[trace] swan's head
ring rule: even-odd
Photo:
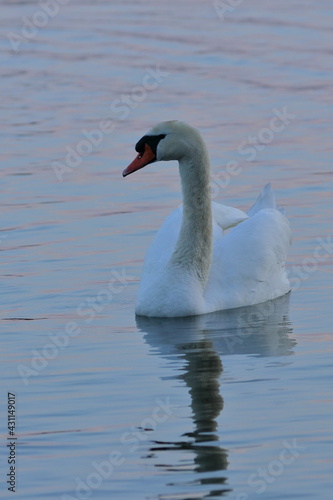
[[[134,160],[123,172],[124,177],[144,167],[149,164],[157,161],[180,160],[181,158],[193,153],[197,148],[199,144],[202,148],[203,142],[200,134],[196,129],[181,121],[175,120],[171,121],[162,122],[155,126],[144,136],[136,143],[135,150],[139,153]]]

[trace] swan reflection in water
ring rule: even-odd
[[[181,318],[151,318],[136,316],[137,327],[143,332],[145,340],[153,349],[154,354],[173,361],[177,358],[182,361],[184,371],[179,375],[179,363],[177,365],[175,378],[183,380],[189,389],[193,419],[193,428],[181,436],[178,442],[155,441],[150,450],[156,455],[163,451],[180,450],[191,450],[195,459],[187,467],[198,473],[220,471],[226,470],[228,465],[228,451],[220,445],[217,420],[223,409],[223,398],[220,392],[220,379],[223,369],[221,357],[234,354],[249,354],[263,357],[274,356],[284,356],[292,354],[296,341],[290,337],[292,330],[288,319],[289,295],[257,305],[203,315]],[[223,486],[227,478],[223,475],[212,477],[212,476],[196,480],[196,484],[215,485],[215,489],[208,494],[220,494],[231,490]],[[168,471],[184,471],[183,455],[178,467],[175,463],[167,466],[164,462],[158,466]]]

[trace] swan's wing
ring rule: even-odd
[[[218,225],[224,230],[235,226],[247,219],[249,217],[246,213],[239,209],[214,202],[212,202],[212,206],[213,218]]]
[[[232,229],[214,244],[212,264],[209,279],[206,286],[205,295],[207,306],[212,310],[235,307],[263,302],[282,295],[290,290],[290,286],[285,269],[285,263],[291,240],[291,232],[288,220],[282,213],[274,208],[264,208],[254,211],[254,215]]]
[[[181,227],[183,207],[181,205],[170,214],[165,220],[163,224],[156,234],[151,244],[146,253],[143,273],[152,273],[157,272],[166,266],[175,248]],[[213,237],[214,241],[220,238],[223,233],[220,229],[227,229],[235,226],[248,218],[247,214],[239,209],[213,202],[212,201],[213,223]]]
[[[277,209],[274,192],[273,191],[270,183],[268,182],[262,190],[254,204],[250,208],[247,212],[248,216],[251,217],[262,209],[269,208]],[[284,211],[279,209],[282,213]]]

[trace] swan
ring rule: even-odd
[[[273,192],[269,184],[263,189],[254,205],[246,213],[238,209],[212,202],[210,192],[210,163],[206,146],[198,130],[182,121],[174,120],[159,123],[138,141],[135,147],[138,154],[134,160],[123,172],[124,177],[156,161],[178,160],[183,199],[183,205],[171,213],[157,233],[146,254],[140,283],[135,311],[137,315],[152,317],[181,317],[205,314],[220,310],[257,304],[287,294],[290,290],[290,284],[284,267],[291,240],[291,230],[287,219],[282,210],[277,209]]]

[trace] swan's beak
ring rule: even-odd
[[[152,150],[148,144],[145,144],[144,151],[143,153],[139,153],[137,156],[129,166],[124,170],[122,174],[123,176],[124,177],[144,167],[150,163],[154,162],[156,159],[156,157]]]

